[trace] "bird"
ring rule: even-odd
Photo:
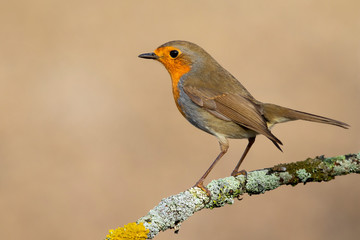
[[[220,146],[220,152],[207,170],[196,183],[193,187],[199,187],[209,195],[209,191],[204,185],[204,181],[216,164],[224,155],[228,151],[229,145],[228,139],[248,139],[248,143],[240,159],[231,173],[231,176],[246,175],[246,170],[239,171],[240,166],[255,141],[257,135],[264,135],[281,151],[282,142],[270,131],[275,124],[298,120],[302,120],[333,125],[346,129],[350,127],[347,123],[305,112],[299,111],[269,103],[264,103],[256,100],[242,84],[230,73],[217,62],[213,57],[197,44],[188,41],[176,40],[164,43],[152,52],[140,54],[138,57],[146,59],[152,59],[162,63],[169,73],[172,81],[172,91],[176,105],[181,114],[194,126],[216,137]]]

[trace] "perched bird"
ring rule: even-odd
[[[229,147],[228,138],[239,139],[248,138],[248,144],[238,163],[230,175],[235,176],[241,174],[246,174],[246,170],[239,171],[240,166],[254,142],[257,135],[261,134],[267,137],[280,150],[281,141],[271,133],[270,129],[276,124],[296,120],[303,120],[329,124],[345,128],[350,127],[346,123],[320,116],[283,107],[273,104],[260,102],[254,98],[240,82],[225,69],[211,56],[206,51],[196,44],[186,41],[170,41],[160,46],[153,52],[139,55],[140,58],[151,59],[157,60],[163,64],[170,74],[172,82],[172,90],[176,105],[181,114],[192,124],[196,127],[208,133],[213,135],[218,139],[221,151],[209,168],[195,185],[210,194],[203,184],[204,180],[218,161],[227,151]]]

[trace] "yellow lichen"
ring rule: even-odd
[[[114,229],[109,230],[109,234],[106,237],[107,240],[145,240],[147,237],[148,232],[149,234],[149,230],[144,227],[143,223],[138,224],[134,222],[135,223],[130,223],[124,226],[125,227],[120,227],[114,230]]]

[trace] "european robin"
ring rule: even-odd
[[[320,116],[295,110],[269,103],[263,103],[255,99],[240,82],[218,63],[215,59],[199,46],[193,43],[186,41],[170,41],[160,46],[153,52],[139,55],[140,58],[151,59],[157,60],[163,64],[170,74],[172,82],[172,90],[175,102],[178,109],[185,118],[194,126],[206,132],[215,136],[219,142],[221,151],[214,161],[208,169],[195,185],[210,194],[203,184],[204,180],[219,160],[227,151],[229,147],[228,138],[237,139],[247,138],[248,142],[247,146],[240,159],[231,174],[233,176],[241,174],[246,174],[246,170],[239,171],[240,166],[254,142],[257,135],[261,134],[265,136],[281,151],[282,142],[277,137],[272,134],[270,130],[275,124],[296,120],[303,120],[334,125],[347,129],[349,125],[343,122]]]

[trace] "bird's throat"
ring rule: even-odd
[[[170,74],[172,82],[172,89],[175,102],[178,109],[182,114],[183,115],[185,116],[184,112],[182,110],[178,100],[179,100],[180,95],[179,82],[182,76],[190,71],[190,69],[191,69],[189,65],[178,65],[180,66],[175,66],[169,67],[171,66],[166,67],[168,71]]]

